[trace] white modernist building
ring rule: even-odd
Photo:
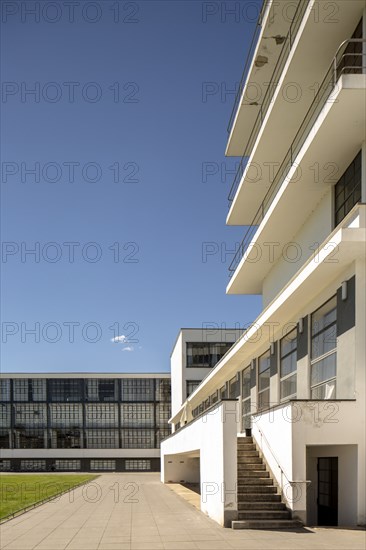
[[[188,397],[199,385],[212,369],[231,347],[239,335],[239,329],[228,329],[212,325],[212,328],[182,328],[178,333],[171,356],[171,368],[172,380],[174,384],[171,389],[172,395],[172,416],[179,414]],[[184,407],[180,421],[182,425],[187,422],[188,412]]]
[[[201,509],[221,524],[237,528],[290,526],[296,520],[308,525],[365,525],[365,465],[366,237],[366,117],[366,4],[357,0],[326,2],[300,0],[293,2],[264,1],[255,36],[229,126],[227,156],[243,156],[229,195],[228,224],[247,226],[244,238],[231,266],[227,294],[261,294],[264,308],[252,326],[243,334],[180,407],[173,405],[173,434],[162,443],[162,482],[201,482]]]

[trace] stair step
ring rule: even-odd
[[[240,511],[238,515],[238,520],[253,520],[251,519],[257,520],[268,519],[272,520],[285,519],[291,519],[289,511],[285,510],[252,510],[250,511]]]
[[[241,472],[253,470],[258,471],[263,471],[267,470],[265,464],[256,462],[252,463],[248,463],[246,462],[244,463],[240,462],[240,468],[238,463],[238,474],[242,473]]]
[[[247,469],[249,470],[243,468],[238,470],[238,481],[249,477],[252,478],[269,478],[269,472],[264,470],[251,469]]]
[[[244,456],[242,457],[238,457],[237,460],[238,464],[263,464],[262,459],[258,456]]]
[[[253,437],[251,436],[246,436],[240,437],[240,435],[237,439],[238,446],[240,444],[254,443],[253,442]]]
[[[258,451],[254,449],[255,450],[238,450],[237,456],[240,457],[259,457],[259,453]]]
[[[272,486],[273,484],[273,479],[268,477],[241,477],[243,478],[238,478],[238,488],[241,488],[242,486],[255,485],[268,486]]]
[[[281,503],[281,497],[279,494],[271,493],[254,493],[242,492],[238,494],[238,503],[241,504],[257,503],[258,502],[269,503],[276,502]]]
[[[238,487],[238,493],[242,493],[240,494],[247,493],[276,493],[278,488],[272,485],[253,485],[249,484],[247,485],[240,485],[240,487]]]
[[[286,507],[284,503],[280,502],[256,501],[246,501],[238,503],[238,511],[251,510],[277,510],[286,511]]]
[[[238,445],[237,450],[239,452],[243,451],[247,451],[256,450],[256,447],[254,443],[249,443],[251,444],[246,444]]]
[[[242,520],[232,521],[232,528],[235,529],[291,529],[297,529],[301,527],[301,523],[295,520],[280,520],[262,519],[260,520]]]

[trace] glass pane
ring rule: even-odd
[[[268,368],[267,370],[260,374],[259,377],[259,391],[269,387],[270,381],[270,372]]]
[[[33,379],[31,380],[32,386],[32,395],[33,401],[46,401],[46,380],[44,379]]]
[[[288,354],[293,351],[296,350],[297,346],[297,330],[295,329],[296,330],[292,331],[281,340],[281,357]]]
[[[295,374],[282,381],[281,382],[281,399],[285,398],[289,396],[294,396],[296,395],[297,387],[297,375]]]
[[[291,372],[295,372],[297,368],[297,358],[296,349],[295,351],[283,359],[281,359],[281,377],[283,377],[291,373]]]
[[[311,396],[312,399],[320,400],[335,399],[336,397],[336,384],[335,380],[333,380],[312,389]]]
[[[251,392],[250,384],[251,374],[250,370],[250,366],[243,370],[242,377],[242,397],[245,398],[250,396],[250,390]]]
[[[336,348],[337,344],[337,336],[336,323],[326,329],[321,333],[313,337],[312,342],[312,346],[311,355],[313,359],[319,357],[332,350]]]
[[[313,335],[323,330],[328,326],[336,321],[336,296],[335,296],[315,312],[313,313],[312,318],[312,335]]]
[[[311,384],[312,386],[324,381],[336,377],[336,355],[335,353],[329,356],[328,356],[323,359],[312,365],[311,372]]]
[[[270,403],[269,399],[270,395],[269,388],[261,393],[258,394],[258,409],[261,410],[265,408],[268,408]]]
[[[269,350],[259,358],[258,365],[258,372],[261,373],[270,368],[270,350]]]

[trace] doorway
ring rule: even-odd
[[[338,525],[338,457],[319,457],[317,462],[318,480],[318,494],[317,503],[318,525],[329,526],[333,526]]]

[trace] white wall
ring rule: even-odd
[[[183,384],[182,355],[182,333],[180,332],[176,343],[171,356],[171,404],[172,408],[171,413],[173,417],[181,407],[183,400]]]
[[[275,263],[263,282],[263,305],[266,307],[309,258],[314,252],[317,246],[315,243],[321,244],[332,231],[332,194],[330,189],[317,206],[315,210],[297,233],[296,235],[289,234],[286,242],[294,242],[298,244],[302,253],[298,260],[294,262],[287,261],[281,256],[279,260]]]
[[[340,490],[339,507],[340,521],[345,525],[366,524],[364,472],[366,468],[365,457],[365,417],[364,402],[356,401],[297,401],[254,417],[253,426],[253,435],[280,487],[284,487],[284,497],[294,516],[299,518],[306,523],[314,518],[314,510],[307,510],[307,493],[305,481],[310,479],[314,484],[313,464],[308,462],[311,471],[307,471],[307,451],[309,457],[326,456],[341,456],[339,483]],[[328,454],[332,452],[331,446],[339,447],[336,454]],[[281,478],[279,464],[287,477]],[[309,498],[308,503],[314,507],[314,499]],[[313,447],[320,448],[319,454],[313,451]],[[289,487],[289,482],[296,482]],[[347,485],[347,475],[349,480],[349,485]],[[260,430],[265,436],[261,437]]]
[[[293,465],[292,462],[292,416],[291,403],[281,407],[253,416],[252,432],[253,436],[267,463],[279,487],[284,490],[287,503],[292,509],[292,489],[288,482],[292,480]],[[283,472],[281,475],[281,468]]]
[[[185,465],[185,458],[191,458],[193,454],[200,457],[201,510],[221,525],[230,525],[232,520],[237,519],[237,499],[236,494],[237,472],[237,433],[238,407],[236,401],[226,401],[220,403],[216,407],[171,436],[162,443],[161,450],[161,481],[165,483],[169,482],[192,481],[197,481],[197,471],[190,472]]]

